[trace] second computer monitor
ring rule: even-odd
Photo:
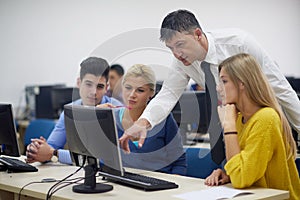
[[[192,132],[203,133],[207,133],[209,122],[210,117],[209,115],[208,108],[207,110],[208,105],[206,101],[206,95],[205,91],[185,91],[179,99],[179,100],[173,109],[172,112],[175,119],[180,128]]]
[[[65,87],[65,84],[54,84],[52,85],[37,85],[27,86],[25,87],[27,110],[28,113],[26,114],[25,118],[29,119],[29,120],[33,118],[44,118],[51,119],[55,118],[53,109],[52,108],[52,99],[51,94],[53,89],[56,88],[60,88]]]
[[[64,108],[64,104],[65,105],[80,98],[79,92],[79,88],[71,87],[64,87],[60,88],[53,88],[51,92],[52,103],[52,107],[54,114],[54,118],[59,118],[60,115]]]

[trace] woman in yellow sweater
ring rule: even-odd
[[[218,91],[221,96],[223,105],[218,107],[218,112],[223,128],[227,162],[224,168],[226,170],[217,169],[205,180],[205,184],[212,186],[231,182],[235,188],[244,188],[254,186],[286,190],[290,191],[290,199],[300,199],[300,182],[295,162],[296,150],[296,146],[291,133],[291,129],[287,120],[264,74],[262,73],[261,68],[254,58],[248,54],[238,54],[227,59],[222,62],[219,67],[220,84],[218,87]]]

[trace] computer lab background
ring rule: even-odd
[[[251,33],[278,64],[284,74],[289,77],[300,77],[300,0],[228,0],[224,1],[218,0],[177,0],[167,1],[153,0],[149,1],[133,0],[120,1],[114,0],[107,1],[101,0],[25,0],[21,1],[15,0],[0,0],[0,66],[1,71],[0,88],[0,102],[12,103],[18,116],[26,106],[25,97],[25,87],[29,85],[38,85],[65,84],[71,87],[75,86],[80,62],[90,56],[99,56],[107,59],[110,64],[118,63],[124,66],[125,70],[132,65],[138,63],[148,64],[154,67],[158,80],[164,80],[167,76],[169,67],[173,57],[170,52],[159,39],[159,28],[163,19],[169,12],[179,9],[188,9],[196,15],[204,31],[212,29],[225,28],[240,28]]]

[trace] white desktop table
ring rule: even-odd
[[[204,179],[192,178],[183,176],[166,174],[146,171],[129,169],[127,170],[150,176],[175,182],[179,185],[179,189],[175,189],[147,192],[113,183],[107,183],[113,185],[113,190],[105,193],[91,194],[84,194],[74,193],[72,190],[73,185],[68,186],[56,192],[52,197],[52,199],[59,200],[82,199],[86,200],[99,199],[99,198],[103,199],[112,200],[116,199],[120,200],[147,199],[151,200],[156,199],[174,199],[181,200],[173,195],[202,190],[209,187],[204,185]],[[76,171],[77,167],[73,166],[68,166],[60,164],[49,163],[44,165],[37,164],[39,171],[31,173],[14,173],[0,172],[0,200],[18,199],[18,193],[23,186],[34,181],[40,181],[45,178],[54,178],[59,180]],[[260,188],[251,188],[251,190],[254,194],[247,195],[234,198],[235,200],[244,199],[248,200],[261,199],[271,199],[273,200],[286,199],[290,196],[288,191]],[[36,183],[25,187],[21,194],[22,194],[22,200],[35,199],[45,199],[49,188],[55,183],[51,183]],[[73,177],[79,177],[84,175],[84,170],[82,169]],[[97,182],[105,182],[100,177],[97,178]],[[228,187],[232,187],[229,183]]]

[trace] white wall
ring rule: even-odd
[[[99,53],[111,63],[117,62],[127,67],[135,63],[154,64],[159,80],[165,77],[167,69],[161,66],[168,66],[172,57],[170,53],[158,39],[158,29],[163,19],[167,13],[180,8],[185,8],[194,12],[205,30],[210,29],[229,27],[241,28],[252,33],[267,51],[279,64],[283,73],[288,76],[295,76],[300,77],[300,0],[228,0],[224,1],[218,0],[175,0],[169,1],[153,0],[149,1],[131,0],[122,1],[112,0],[107,1],[101,0],[8,0],[0,0],[0,63],[1,69],[0,102],[10,102],[16,107],[25,105],[24,90],[25,85],[40,84],[65,83],[70,86],[74,86],[79,63],[86,57]],[[157,36],[149,33],[157,32]],[[139,42],[147,40],[146,44]]]

